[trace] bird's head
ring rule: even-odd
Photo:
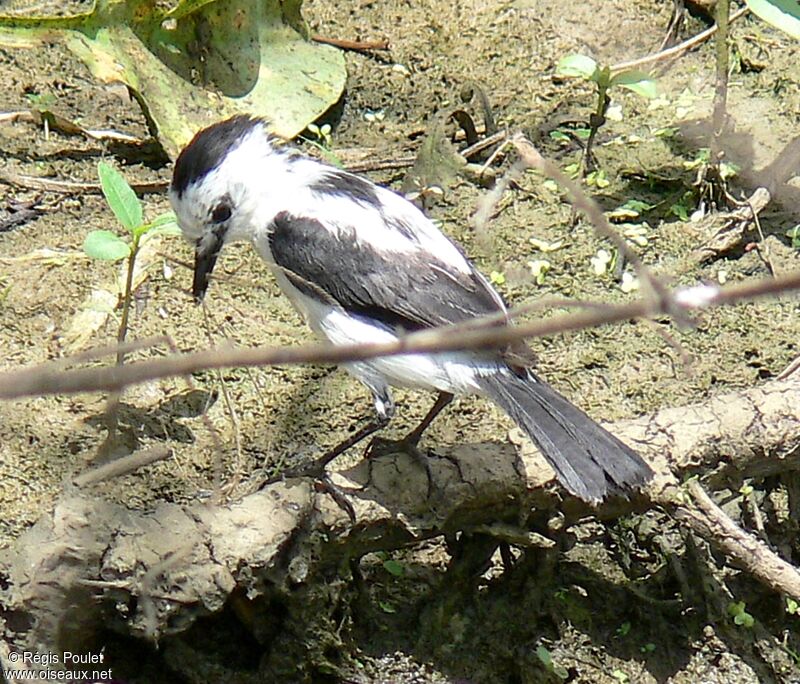
[[[275,154],[263,120],[246,116],[236,116],[199,131],[177,158],[169,191],[170,201],[184,236],[195,248],[195,264],[193,286],[193,295],[198,302],[203,299],[208,285],[208,280],[221,250],[227,242],[252,240],[258,225],[258,211],[259,187],[263,188],[268,165],[264,163]]]

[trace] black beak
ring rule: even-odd
[[[223,236],[214,236],[213,242],[202,247],[198,241],[195,252],[195,261],[192,293],[196,303],[200,303],[204,298],[209,282],[209,278],[213,270],[222,247],[223,243]]]

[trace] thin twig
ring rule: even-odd
[[[139,451],[122,457],[98,467],[85,471],[74,478],[73,483],[79,487],[84,487],[134,472],[147,465],[170,457],[172,453],[170,448],[164,445],[158,445],[148,449]]]
[[[641,58],[625,62],[615,64],[610,67],[612,73],[635,69],[651,63],[661,61],[679,55],[683,52],[705,41],[715,34],[717,30],[716,25],[669,49]],[[739,10],[731,16],[728,23],[732,23],[749,12],[749,8],[745,7]]]
[[[569,192],[573,208],[583,212],[593,224],[598,235],[610,241],[616,248],[625,261],[633,266],[641,280],[645,282],[660,301],[663,311],[674,318],[679,325],[687,325],[688,321],[678,307],[672,306],[667,288],[643,263],[637,252],[631,247],[625,238],[612,228],[599,205],[587,196],[576,182],[571,179],[555,164],[541,155],[528,139],[518,134],[512,139],[523,161],[530,167],[538,170],[554,180]]]
[[[23,189],[29,189],[66,194],[102,194],[102,189],[99,183],[65,181],[11,173],[0,174],[0,183]],[[137,194],[164,193],[169,185],[167,181],[142,182],[134,182],[130,184]]]
[[[721,287],[708,284],[668,291],[666,298],[640,299],[629,303],[603,306],[585,311],[517,325],[469,329],[456,325],[417,332],[387,343],[338,346],[320,343],[291,348],[215,349],[126,364],[122,367],[97,367],[63,371],[60,365],[46,364],[27,369],[0,374],[0,399],[44,395],[113,390],[161,378],[177,376],[216,368],[315,363],[338,364],[390,355],[501,348],[525,338],[546,336],[639,318],[669,315],[677,309],[684,317],[692,312],[783,293],[800,288],[800,269],[777,278],[768,278]]]
[[[339,39],[322,36],[318,34],[313,34],[311,39],[316,42],[331,45],[344,50],[357,51],[361,52],[375,50],[387,50],[391,47],[388,39],[373,41],[355,41],[344,39]]]
[[[508,133],[505,129],[494,133],[478,141],[460,152],[461,156],[468,159],[478,154],[488,148],[508,140]]]

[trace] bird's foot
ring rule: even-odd
[[[351,523],[356,523],[356,516],[354,508],[347,498],[345,491],[332,482],[329,475],[326,471],[326,466],[330,460],[326,455],[309,463],[303,464],[284,470],[280,473],[269,478],[262,483],[259,489],[263,489],[267,486],[276,482],[297,478],[310,478],[313,482],[313,487],[316,492],[329,494],[339,507],[343,509],[350,519]]]
[[[373,460],[383,455],[401,452],[406,454],[418,465],[425,471],[427,482],[427,497],[430,497],[435,486],[433,474],[428,456],[417,446],[419,439],[410,439],[407,437],[400,440],[391,440],[375,437],[366,450],[365,456],[370,462],[370,476],[368,481],[371,482],[371,464]]]

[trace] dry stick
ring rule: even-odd
[[[216,375],[220,386],[228,416],[233,426],[235,443],[237,455],[237,461],[234,471],[234,477],[230,485],[230,489],[234,489],[239,483],[242,458],[241,431],[236,409],[228,391],[226,382],[220,368],[216,370]],[[214,475],[214,484],[215,498],[221,498],[222,488],[222,454],[220,450],[215,460]],[[202,301],[203,319],[208,342],[213,349],[213,338],[210,315],[205,300]]]
[[[82,368],[65,372],[48,364],[0,374],[0,399],[57,394],[112,390],[156,379],[183,375],[216,368],[313,363],[337,364],[399,354],[503,348],[522,339],[552,335],[639,318],[671,315],[677,310],[683,317],[691,312],[783,293],[800,288],[800,269],[777,278],[769,278],[721,287],[711,284],[677,289],[668,293],[665,299],[642,299],[623,304],[602,306],[585,311],[517,325],[465,330],[463,326],[449,326],[413,333],[392,342],[341,346],[320,343],[290,348],[215,349],[131,363],[121,367]]]
[[[359,51],[382,50],[388,50],[390,46],[388,39],[373,41],[355,41],[325,37],[318,34],[312,34],[313,41],[334,46],[344,50]]]
[[[718,27],[715,25],[706,30],[683,42],[666,50],[641,58],[612,65],[610,68],[612,72],[619,72],[637,68],[645,65],[674,57],[708,39],[716,33]],[[739,10],[731,16],[728,21],[729,25],[749,12],[749,8],[745,7]]]
[[[102,189],[99,183],[64,181],[34,177],[25,175],[11,173],[9,174],[0,174],[0,183],[24,189],[30,189],[69,194],[102,194]],[[152,182],[131,183],[131,187],[139,194],[160,193],[165,192],[168,186],[168,181],[156,181]]]
[[[148,449],[138,451],[101,466],[85,471],[74,478],[73,483],[79,487],[83,487],[128,474],[157,461],[163,460],[171,456],[171,449],[164,445],[158,445]]]
[[[692,504],[680,505],[674,509],[675,517],[706,539],[715,544],[745,569],[749,573],[762,581],[776,591],[785,593],[800,601],[800,571],[769,549],[764,543],[745,532],[718,507],[697,481],[690,481],[687,486],[693,498]]]
[[[79,363],[117,354],[121,351],[126,354],[146,348],[152,348],[162,344],[169,346],[171,342],[170,337],[163,335],[159,335],[131,341],[127,341],[122,344],[111,344],[86,350],[67,357],[63,357],[50,362],[52,366],[59,365],[66,365]]]
[[[611,227],[601,208],[582,191],[578,184],[563,173],[558,166],[540,154],[528,139],[518,133],[512,140],[522,159],[529,167],[536,169],[553,179],[570,193],[573,208],[581,211],[589,218],[599,236],[608,240],[615,246],[622,257],[633,266],[640,278],[645,282],[660,301],[663,312],[672,316],[679,325],[687,325],[689,322],[684,313],[677,307],[673,306],[670,293],[661,281],[644,265],[636,251],[631,248],[626,239]]]
[[[63,194],[101,194],[102,190],[99,183],[67,181],[43,178],[15,173],[0,173],[0,183],[27,190],[39,190]],[[409,156],[390,159],[367,160],[358,162],[353,162],[345,165],[346,170],[357,173],[412,167],[416,160],[416,156]],[[460,154],[467,159],[471,158],[485,149],[506,139],[507,135],[506,131],[500,131],[486,138],[463,150]],[[166,192],[169,185],[169,181],[155,181],[151,182],[130,183],[136,194],[160,194]]]

